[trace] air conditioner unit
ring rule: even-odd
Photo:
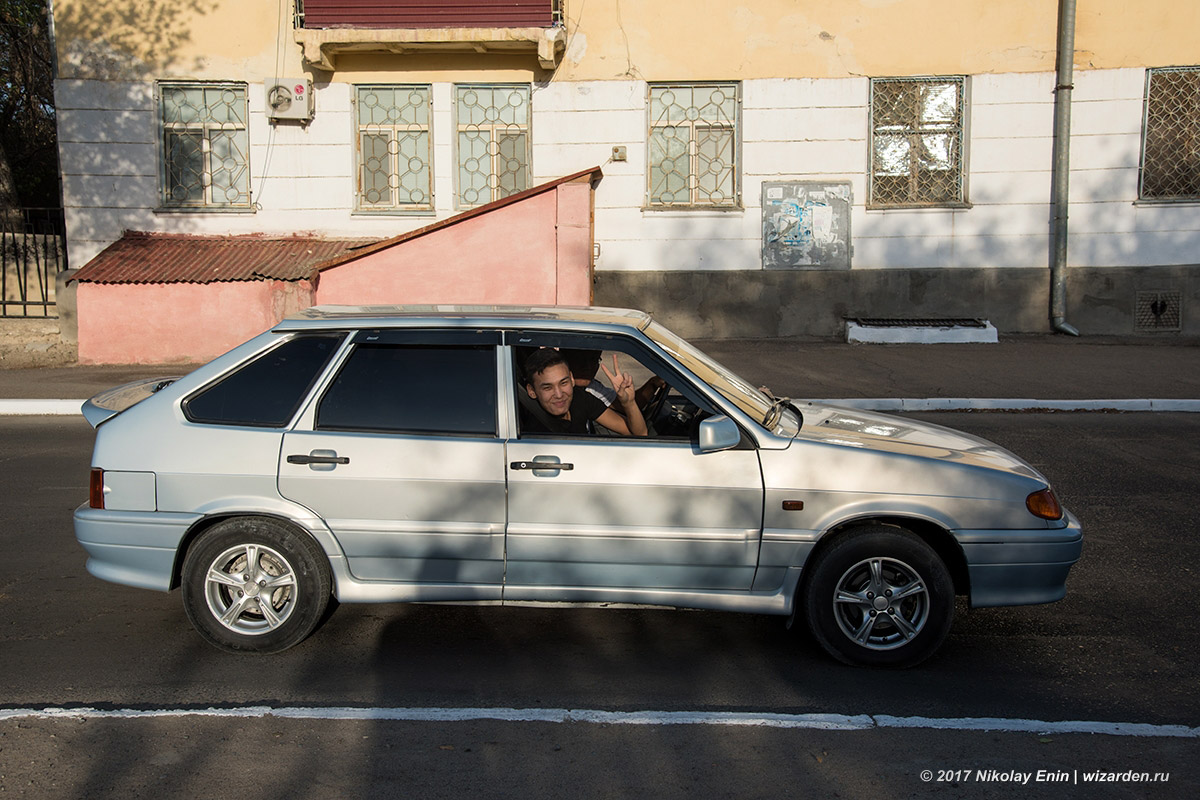
[[[314,103],[311,82],[308,78],[279,78],[266,80],[265,85],[266,90],[266,112],[269,120],[296,120],[307,121],[311,119],[314,113]]]

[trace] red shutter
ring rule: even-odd
[[[553,0],[399,0],[304,0],[304,28],[437,28],[470,27],[549,27],[553,24]]]

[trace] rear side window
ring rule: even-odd
[[[184,412],[190,421],[202,423],[270,427],[282,427],[290,421],[345,337],[340,334],[299,336],[288,340],[251,361],[224,378],[185,401]]]
[[[316,429],[333,430],[480,435],[495,436],[497,427],[497,381],[495,348],[491,346],[445,346],[390,344],[361,344],[354,351],[323,398],[318,408]]]

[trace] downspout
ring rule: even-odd
[[[57,84],[59,77],[59,63],[57,49],[54,4],[54,0],[48,0],[46,7],[46,18],[48,42],[50,51],[52,78],[52,91],[55,107],[55,122],[56,130],[55,139],[56,153],[55,160],[58,167],[58,185],[59,207],[65,209],[65,202],[61,164],[61,148],[58,139]]]
[[[1050,301],[1050,313],[1053,330],[1075,336],[1080,332],[1066,321],[1066,275],[1068,248],[1068,225],[1071,94],[1073,87],[1073,67],[1076,0],[1059,0],[1057,56],[1057,75],[1055,91],[1054,148],[1052,171],[1052,201],[1053,210]]]
[[[47,5],[47,21],[48,41],[50,49],[52,73],[52,80],[56,82],[59,77],[59,68],[57,50],[56,33],[54,16],[54,0],[48,0]]]

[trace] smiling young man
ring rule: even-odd
[[[575,392],[574,379],[563,355],[557,350],[545,348],[533,352],[525,362],[525,387],[529,397],[536,401],[542,413],[525,413],[523,423],[524,430],[534,432],[585,434],[592,432],[590,422],[595,422],[619,434],[629,436],[647,436],[647,428],[637,403],[632,377],[620,371],[616,355],[613,356],[613,373],[601,364],[617,395],[616,404],[625,412],[623,416],[586,391]]]

